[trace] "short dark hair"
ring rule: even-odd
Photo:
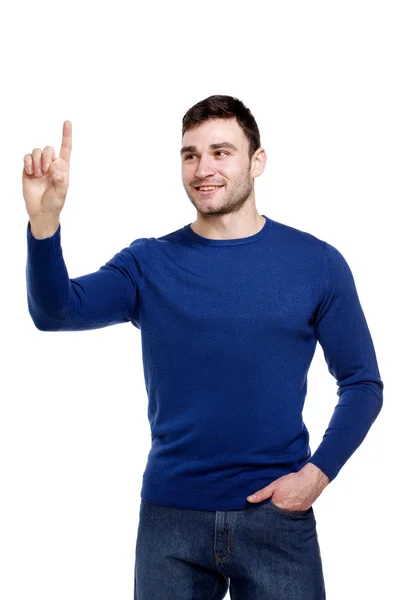
[[[238,99],[234,97],[226,95],[212,95],[205,99],[200,101],[194,105],[187,111],[182,120],[182,137],[186,131],[193,128],[201,122],[214,118],[230,118],[235,117],[237,120],[249,142],[249,158],[251,159],[254,153],[261,146],[260,133],[256,121],[250,110]]]

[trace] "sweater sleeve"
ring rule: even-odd
[[[344,464],[361,444],[380,411],[383,403],[383,384],[380,375],[373,343],[357,292],[353,276],[348,264],[340,252],[325,241],[324,272],[321,300],[315,316],[314,327],[317,339],[322,347],[329,372],[335,377],[338,388],[337,393],[339,400],[334,410],[327,429],[319,446],[307,461],[316,465],[327,475],[331,482],[337,475]]]
[[[93,273],[70,279],[63,257],[60,240],[61,224],[51,237],[38,239],[33,236],[28,221],[27,232],[27,244],[28,248],[26,270],[28,311],[36,327],[43,331],[66,331],[95,329],[130,321],[137,325],[137,316],[138,294],[142,281],[142,270],[137,251],[143,247],[148,238],[137,239]]]

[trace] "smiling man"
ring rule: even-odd
[[[228,239],[245,237],[259,231],[265,225],[265,218],[258,214],[255,204],[254,187],[254,178],[262,173],[266,164],[266,155],[263,148],[259,148],[253,153],[251,145],[236,117],[222,118],[213,117],[186,131],[183,136],[184,145],[181,149],[183,186],[190,200],[197,210],[197,220],[189,226],[198,234],[211,239]]]
[[[181,160],[183,186],[197,213],[196,220],[164,236],[136,239],[95,272],[69,280],[61,249],[59,214],[66,196],[72,140],[71,122],[65,122],[60,158],[56,159],[51,148],[25,156],[24,196],[29,214],[27,276],[28,309],[36,326],[43,331],[87,330],[129,322],[141,331],[144,370],[152,444],[142,482],[140,515],[136,547],[135,600],[218,600],[229,592],[234,600],[324,600],[325,586],[313,504],[360,445],[382,408],[383,388],[372,340],[350,268],[342,254],[328,242],[257,212],[253,181],[265,170],[266,158],[255,119],[249,110],[237,97],[214,95],[192,106],[183,117]],[[301,418],[307,390],[307,375],[318,342],[322,346],[329,373],[336,379],[339,399],[320,445],[311,453],[308,429]],[[43,164],[53,161],[49,171]]]

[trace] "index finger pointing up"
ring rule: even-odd
[[[61,143],[60,157],[64,159],[69,163],[71,153],[72,145],[72,123],[68,120],[64,122],[63,128],[62,145]]]

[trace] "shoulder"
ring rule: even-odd
[[[299,248],[301,247],[306,248],[306,247],[319,253],[323,259],[330,267],[335,266],[342,266],[347,265],[347,262],[341,251],[335,246],[326,240],[315,235],[309,232],[280,222],[274,221],[274,228],[278,235],[285,243],[290,244],[294,247]]]
[[[320,252],[322,255],[325,251],[325,246],[326,242],[324,240],[309,232],[275,220],[271,219],[275,236],[279,238],[285,244],[294,247],[301,247]]]
[[[314,234],[291,225],[273,220],[271,220],[270,238],[268,241],[271,251],[276,255],[276,260],[281,258],[290,262],[288,264],[298,264],[302,269],[304,265],[310,267],[313,273],[317,273],[321,274],[325,269],[326,257],[326,241]]]

